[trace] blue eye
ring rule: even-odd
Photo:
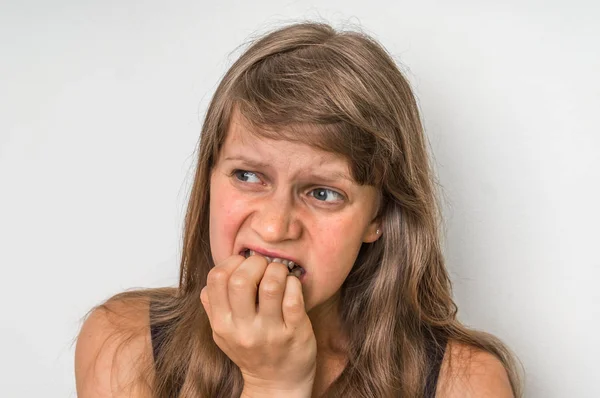
[[[324,188],[316,188],[309,192],[309,196],[311,196],[321,202],[329,203],[342,202],[345,200],[345,196],[338,192],[330,189]],[[250,171],[240,169],[236,169],[231,172],[230,176],[234,177],[236,181],[251,184],[258,184],[263,183],[258,176],[258,174]]]
[[[234,170],[232,174],[233,175],[235,175],[236,179],[243,182],[251,182],[253,181],[248,181],[248,178],[252,178],[250,177],[253,176],[260,182],[258,178],[255,173],[249,171],[243,170]]]
[[[335,199],[334,197],[336,194],[339,200],[343,200],[344,198],[341,194],[335,191],[329,189],[323,188],[318,188],[311,191],[313,197],[314,197],[320,201],[328,202],[332,202],[336,200]],[[332,200],[327,200],[328,197],[334,199]],[[328,193],[333,194],[333,195],[328,195]]]

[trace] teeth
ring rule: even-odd
[[[273,263],[271,262],[277,263],[281,263],[287,266],[290,271],[293,269],[296,264],[293,261],[285,259],[278,258],[274,258],[267,256],[262,256],[267,259],[268,263]],[[246,253],[247,253],[246,258],[258,254],[253,250],[247,250]]]
[[[290,272],[290,274],[291,274],[298,278],[303,274],[303,270],[301,268],[297,268]]]

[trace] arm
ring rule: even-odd
[[[124,303],[113,302],[107,305],[109,310],[100,308],[93,311],[84,323],[78,337],[75,353],[75,370],[77,394],[79,398],[114,398],[127,397],[146,398],[151,396],[149,383],[143,381],[139,376],[139,370],[142,364],[151,357],[151,351],[148,333],[148,313],[135,306]],[[145,329],[146,333],[140,334]]]

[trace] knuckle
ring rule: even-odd
[[[282,304],[283,309],[284,309],[289,312],[295,313],[299,313],[303,311],[304,310],[302,300],[301,300],[297,298],[287,298],[289,299],[284,300]]]
[[[282,293],[284,289],[282,284],[278,281],[274,279],[266,279],[261,282],[260,287],[260,288],[265,295],[269,297],[277,296],[281,294]]]
[[[230,279],[229,281],[229,285],[232,289],[239,290],[245,289],[248,285],[248,279],[243,276],[238,274],[234,274]]]
[[[228,276],[227,272],[221,269],[214,268],[209,271],[207,278],[208,282],[212,284],[223,284],[227,281]]]
[[[239,336],[237,340],[237,344],[241,347],[247,349],[253,348],[256,344],[256,340],[253,335],[247,334],[243,334]]]

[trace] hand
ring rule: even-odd
[[[316,371],[316,341],[310,320],[305,310],[301,282],[294,276],[288,276],[289,272],[286,265],[278,263],[267,264],[267,260],[261,256],[252,256],[247,259],[240,255],[233,255],[213,268],[208,274],[207,285],[201,292],[201,300],[210,322],[215,342],[221,349],[241,370],[245,383],[244,390],[264,393],[270,391],[276,393],[306,391],[310,394]],[[258,291],[258,305],[256,300]]]

